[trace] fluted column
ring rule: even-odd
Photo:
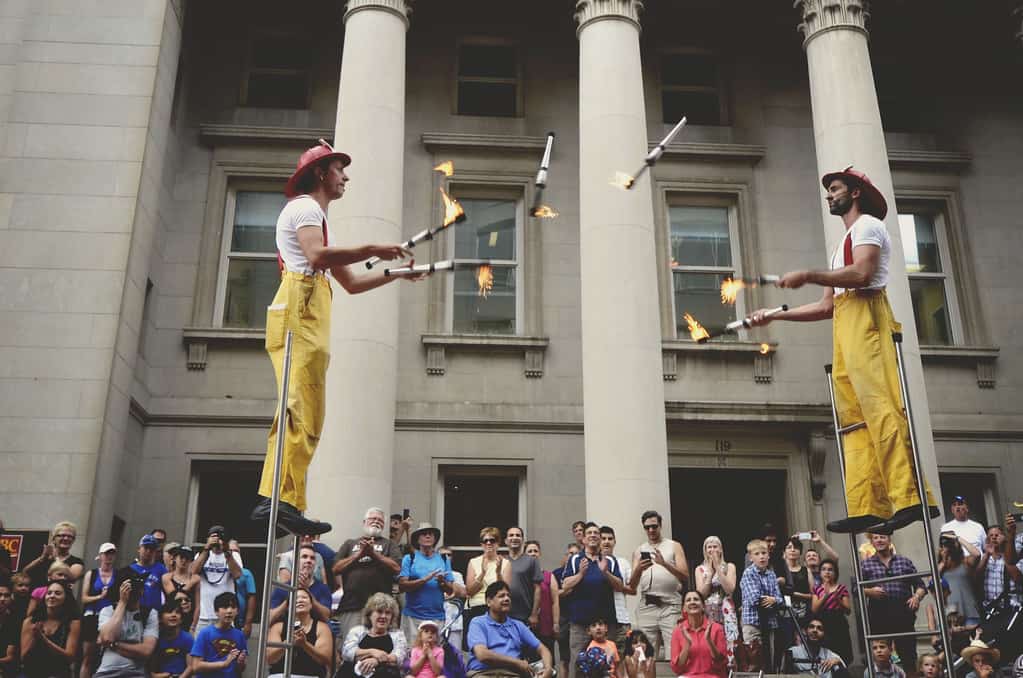
[[[399,284],[391,284],[360,295],[350,295],[337,288],[334,295],[331,343],[331,362],[327,378],[326,415],[323,437],[308,476],[309,514],[333,522],[336,536],[357,534],[365,508],[390,505],[396,401]],[[351,181],[343,198],[332,203],[328,216],[332,242],[345,245],[398,242],[402,235],[406,36],[411,8],[408,0],[349,0],[344,17],[345,29],[334,145],[353,157],[348,171]]]
[[[801,12],[801,25],[808,64],[816,152],[819,175],[852,165],[867,174],[884,195],[890,207],[885,223],[891,237],[893,248],[888,286],[888,294],[896,317],[903,325],[907,375],[920,455],[925,474],[937,499],[939,491],[937,467],[931,422],[899,226],[891,173],[872,72],[868,43],[867,21],[869,17],[869,4],[864,0],[797,0],[795,5]],[[834,252],[845,232],[841,219],[830,214],[820,184],[813,187],[821,205],[828,252]],[[900,551],[906,541],[923,544],[918,531],[899,540]],[[920,550],[917,563],[926,563],[926,556]]]
[[[642,177],[630,192],[609,185],[616,170],[633,171],[648,149],[639,42],[641,1],[637,0],[578,0],[576,7],[580,53],[580,240],[586,506],[588,519],[615,526],[623,554],[644,540],[639,515],[651,507],[669,518],[667,458],[654,222],[650,176]]]

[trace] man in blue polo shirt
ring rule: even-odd
[[[159,541],[149,533],[140,538],[137,561],[129,566],[145,581],[140,604],[143,609],[160,611],[164,601],[164,594],[162,584],[162,576],[168,572],[164,563],[156,558]]]
[[[470,623],[467,640],[471,655],[467,668],[471,678],[495,678],[533,676],[529,663],[521,658],[523,649],[527,647],[540,654],[544,669],[538,678],[551,678],[553,661],[550,652],[524,623],[509,617],[511,598],[509,587],[504,581],[499,580],[490,584],[485,591],[485,599],[489,613],[473,618]]]

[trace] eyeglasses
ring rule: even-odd
[[[648,530],[647,531],[660,528],[660,524],[644,524],[643,526],[644,530]]]
[[[496,543],[497,540],[493,538],[486,538],[482,540],[481,539],[481,543],[486,544],[492,544]]]
[[[58,539],[74,539],[76,535],[72,534],[57,534],[56,537]]]

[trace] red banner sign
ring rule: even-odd
[[[11,557],[11,561],[12,571],[18,571],[20,566],[20,560],[24,539],[23,535],[7,534],[2,534],[0,537],[0,545],[10,553]]]

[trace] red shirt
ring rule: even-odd
[[[722,625],[704,618],[703,626],[695,630],[690,627],[688,617],[684,616],[672,634],[670,662],[673,673],[677,676],[684,675],[688,678],[724,678],[727,673],[726,641]],[[684,626],[692,641],[687,660],[684,665],[679,665],[677,660],[685,642],[682,630]],[[706,637],[707,624],[710,624],[710,640],[717,649],[720,659],[714,659]]]

